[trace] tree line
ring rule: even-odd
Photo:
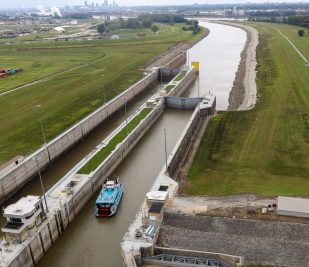
[[[103,23],[98,25],[97,30],[100,34],[108,33],[108,32],[117,30],[118,29],[135,29],[150,28],[153,32],[157,32],[160,28],[155,24],[162,23],[172,25],[176,23],[182,23],[193,24],[188,27],[182,30],[191,30],[195,33],[199,32],[198,21],[191,22],[186,19],[182,16],[174,14],[146,14],[138,16],[137,18],[130,18],[126,20],[122,18],[112,21],[106,21]]]
[[[252,17],[248,20],[265,22],[280,23],[294,25],[304,27],[309,29],[309,16],[292,16],[286,17],[272,16],[270,17]]]

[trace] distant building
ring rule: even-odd
[[[86,0],[84,3],[84,6],[88,6],[88,2]]]
[[[112,39],[119,39],[119,35],[113,35],[109,38]]]
[[[303,198],[287,197],[279,196],[278,199],[277,215],[291,216],[296,217],[309,218],[309,199]]]
[[[65,29],[62,27],[56,27],[51,30],[55,32],[61,33],[65,32]]]

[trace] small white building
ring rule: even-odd
[[[51,30],[55,32],[61,33],[65,32],[65,29],[64,28],[59,26],[60,27],[56,27]]]
[[[6,209],[5,207],[3,215],[7,220],[7,224],[1,228],[4,235],[5,240],[9,243],[16,242],[20,243],[24,241],[27,237],[32,235],[37,229],[37,228],[42,222],[46,214],[43,211],[43,207],[41,197],[37,196],[28,195],[27,197],[23,197],[15,203],[10,205]]]
[[[296,217],[309,218],[309,199],[303,198],[287,197],[279,196],[278,198],[277,213],[278,215],[291,216]]]
[[[146,200],[147,206],[149,209],[154,202],[161,203],[165,204],[168,200],[168,192],[166,191],[151,191],[146,194]]]

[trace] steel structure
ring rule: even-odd
[[[187,256],[183,256],[166,254],[158,254],[160,255],[151,256],[143,258],[143,263],[159,265],[160,266],[178,266],[195,267],[199,266],[203,267],[208,266],[227,267],[231,267],[230,265],[220,260],[211,259],[202,257]]]

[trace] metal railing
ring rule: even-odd
[[[150,256],[142,259],[143,263],[152,264],[158,264],[162,266],[162,265],[171,266],[208,266],[227,267],[231,267],[231,266],[220,260],[212,259],[201,257],[188,256],[184,256],[165,254],[158,254],[160,255]]]

